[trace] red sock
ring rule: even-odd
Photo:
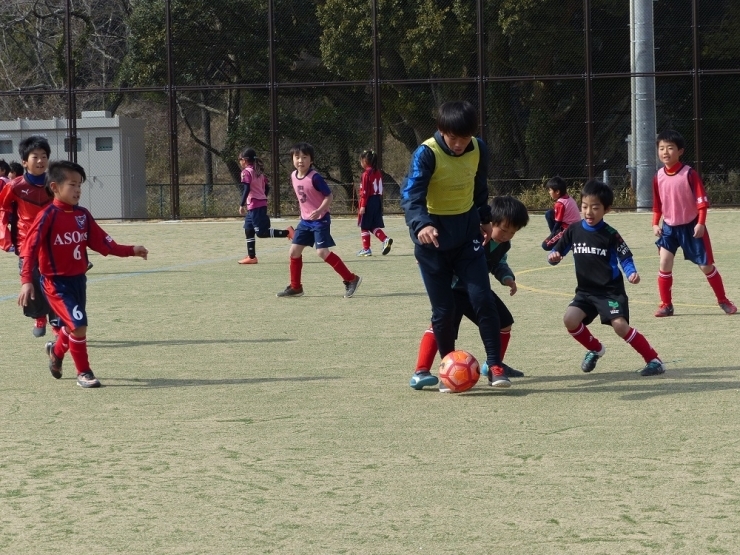
[[[659,358],[657,353],[644,336],[640,332],[633,328],[631,328],[623,339],[642,356],[645,362],[649,362],[654,359]]]
[[[432,329],[430,326],[424,333],[420,342],[416,366],[416,372],[431,370],[436,355],[438,350],[436,340]]]
[[[327,263],[342,277],[343,281],[351,281],[356,278],[355,274],[350,271],[339,257],[335,253],[331,252],[324,261]]]
[[[511,336],[511,331],[500,331],[500,351],[499,355],[501,361],[503,361],[506,353]]]
[[[78,374],[84,373],[90,370],[86,341],[86,337],[78,338],[74,336],[70,336],[69,341],[69,352],[72,357]]]
[[[716,267],[715,266],[713,272],[706,276],[708,282],[715,294],[718,302],[723,302],[727,300],[725,290],[723,285],[723,281]]]
[[[362,247],[366,250],[370,249],[371,239],[370,232],[366,230],[362,230],[361,233]]]
[[[290,287],[293,289],[299,289],[301,286],[302,260],[302,257],[296,258],[291,257],[289,266],[290,272]]]
[[[57,358],[63,359],[66,353],[69,349],[69,333],[65,325],[60,329],[60,333],[54,345],[54,353]]]
[[[374,235],[382,242],[384,242],[387,238],[386,234],[384,232],[381,228],[376,228],[373,232]]]
[[[601,343],[593,337],[591,333],[585,325],[582,324],[574,330],[568,330],[572,337],[585,347],[588,351],[601,351],[602,347]]]
[[[661,303],[669,305],[672,304],[672,289],[673,279],[672,272],[666,273],[659,271],[658,280],[658,286]]]

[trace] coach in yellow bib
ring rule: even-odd
[[[432,325],[441,358],[455,349],[454,298],[451,286],[454,275],[466,288],[472,304],[475,308],[489,368],[498,370],[491,384],[497,387],[510,387],[510,382],[503,374],[500,359],[500,326],[486,266],[484,245],[488,242],[492,230],[487,181],[488,151],[484,141],[474,136],[478,128],[477,110],[468,101],[446,102],[438,108],[437,131],[434,136],[420,145],[413,154],[409,170],[402,189],[402,206],[415,248],[415,255],[432,307]],[[413,374],[409,385],[415,389],[437,385],[437,378],[427,371]]]

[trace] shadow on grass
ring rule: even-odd
[[[635,372],[612,372],[587,374],[583,373],[566,376],[529,376],[512,380],[512,388],[504,390],[487,387],[483,378],[475,389],[457,395],[462,396],[485,396],[492,395],[516,398],[534,394],[543,394],[572,393],[576,391],[583,393],[610,393],[621,394],[619,399],[631,401],[641,401],[655,397],[696,392],[727,391],[740,389],[740,380],[729,380],[721,373],[740,372],[740,366],[729,366],[725,367],[712,367],[669,369],[662,376],[644,377]],[[428,388],[424,391],[437,391],[432,388]]]
[[[313,377],[292,375],[284,377],[240,378],[209,379],[187,378],[102,378],[103,387],[123,387],[149,389],[183,387],[227,386],[238,385],[250,385],[270,383],[304,382],[334,380],[343,379],[339,376],[323,376]],[[109,382],[122,382],[112,384]]]
[[[190,340],[182,339],[158,340],[150,341],[145,340],[123,341],[94,341],[88,340],[88,345],[96,347],[107,348],[127,348],[145,346],[176,346],[199,345],[228,344],[272,343],[296,341],[293,339],[271,339],[219,339],[215,340],[207,339],[194,339]]]

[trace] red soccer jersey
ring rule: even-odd
[[[16,236],[16,252],[21,252],[24,241],[38,213],[46,206],[50,204],[53,198],[48,193],[44,185],[34,185],[25,180],[25,176],[19,176],[7,184],[0,195],[0,211],[14,216],[14,223],[12,224],[17,231]]]
[[[88,210],[79,206],[71,206],[55,199],[53,203],[39,213],[29,232],[21,254],[24,258],[21,276],[21,283],[31,283],[34,264],[37,259],[40,273],[45,276],[73,276],[86,274],[88,260],[86,251],[88,247],[105,256],[111,254],[121,257],[134,256],[134,246],[117,245],[110,236],[97,224]]]
[[[370,167],[367,167],[362,174],[360,189],[359,207],[365,207],[370,196],[383,194],[383,185],[381,172]]]

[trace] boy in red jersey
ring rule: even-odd
[[[0,210],[10,222],[9,234],[4,243],[4,250],[20,254],[29,230],[38,213],[52,201],[53,197],[45,187],[46,172],[50,151],[50,146],[46,139],[40,136],[30,136],[19,143],[19,151],[25,171],[23,175],[17,177],[7,184],[0,195]],[[31,282],[34,287],[34,298],[23,309],[24,315],[35,320],[33,331],[34,337],[43,337],[46,332],[47,316],[52,322],[53,330],[57,331],[56,318],[40,291],[38,270],[34,268]],[[22,256],[19,260],[19,269],[23,264]]]
[[[291,148],[291,154],[295,170],[291,175],[291,182],[299,202],[301,218],[295,230],[289,253],[290,261],[289,270],[291,283],[282,291],[277,293],[277,297],[299,297],[304,295],[301,279],[303,263],[302,253],[305,248],[315,246],[317,255],[334,269],[342,278],[345,288],[344,298],[352,298],[363,279],[349,270],[339,256],[329,250],[335,243],[330,232],[331,219],[329,211],[333,198],[333,194],[323,178],[313,167],[314,147],[307,143],[298,143]]]
[[[58,314],[64,325],[56,342],[48,342],[45,347],[50,360],[49,367],[52,376],[57,379],[62,378],[62,363],[65,353],[69,351],[75,364],[78,385],[85,388],[99,387],[100,383],[90,369],[86,341],[87,320],[86,307],[86,291],[87,251],[88,247],[105,256],[111,254],[122,257],[137,256],[147,259],[148,250],[142,246],[125,246],[116,244],[97,224],[88,210],[78,205],[82,184],[86,178],[83,168],[74,162],[60,161],[50,164],[47,177],[47,186],[55,200],[39,213],[28,233],[22,252],[21,289],[18,299],[19,305],[24,306],[33,301],[36,294],[32,281],[33,268],[38,267],[41,275],[40,283],[43,294],[54,311]]]
[[[564,179],[559,176],[555,176],[546,182],[546,186],[549,195],[554,202],[553,208],[546,211],[545,216],[550,233],[546,239],[542,242],[542,249],[549,251],[554,246],[569,226],[581,220],[581,214],[578,205],[574,199],[568,195],[567,189],[567,185]]]
[[[655,317],[666,317],[675,315],[672,300],[672,270],[677,249],[682,248],[685,259],[697,264],[705,275],[721,309],[727,314],[736,314],[737,308],[726,296],[722,278],[715,266],[710,239],[705,223],[709,204],[702,180],[692,168],[680,162],[685,146],[684,138],[675,130],[666,130],[659,134],[656,141],[659,156],[664,165],[656,174],[653,181],[653,227],[660,258],[658,285],[661,303]],[[660,226],[661,215],[663,220]]]
[[[373,150],[364,150],[360,156],[360,163],[363,169],[360,188],[358,216],[358,225],[361,230],[362,249],[358,252],[357,256],[372,256],[371,245],[371,235],[375,235],[382,243],[382,255],[387,255],[392,247],[393,239],[387,236],[383,230],[385,226],[383,218],[383,186],[382,175],[377,166],[378,162],[377,153]]]

